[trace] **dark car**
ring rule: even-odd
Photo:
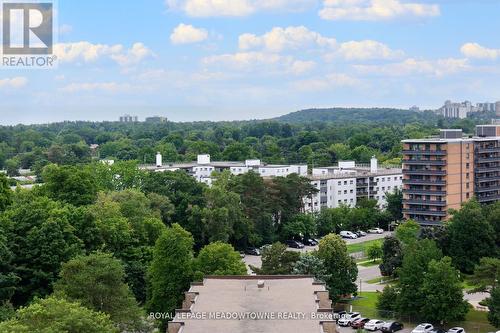
[[[351,324],[351,328],[356,329],[360,329],[364,328],[365,324],[371,320],[368,318],[361,318],[354,320]]]
[[[304,244],[301,243],[301,242],[293,240],[286,240],[285,243],[288,247],[299,249],[300,249],[304,248]]]
[[[259,249],[254,247],[248,247],[247,249],[246,247],[245,254],[251,255],[260,256],[261,254]]]
[[[307,238],[303,240],[302,243],[307,246],[314,246],[318,245],[318,242],[314,239],[311,238],[307,239]]]
[[[404,327],[404,325],[402,323],[394,321],[395,322],[388,322],[383,325],[380,330],[385,333],[392,333],[403,329]]]

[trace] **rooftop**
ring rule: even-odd
[[[312,276],[298,276],[222,276],[205,278],[202,284],[193,284],[188,292],[182,310],[177,310],[175,318],[169,325],[169,332],[177,333],[182,326],[181,333],[200,333],[213,332],[222,333],[245,332],[259,332],[263,333],[280,332],[321,332],[322,324],[324,332],[329,332],[328,326],[332,326],[333,314],[327,292],[323,284],[316,283]],[[266,317],[259,319],[251,318],[255,315]],[[227,319],[229,313],[236,316]],[[313,316],[318,313],[323,319]],[[217,317],[225,314],[226,318]],[[323,318],[330,316],[329,321]],[[329,323],[323,324],[324,320]]]

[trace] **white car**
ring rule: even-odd
[[[342,231],[341,230],[340,235],[343,238],[356,239],[359,237],[356,234],[350,231]]]
[[[432,324],[426,323],[421,323],[423,324],[419,324],[416,328],[413,329],[411,333],[430,333],[434,328]]]
[[[447,332],[448,333],[466,333],[465,329],[461,327],[452,327],[454,328],[450,328]]]
[[[382,234],[384,232],[383,229],[379,228],[374,228],[367,231],[370,233]]]
[[[342,316],[338,321],[338,325],[341,326],[350,326],[353,321],[361,317],[360,313],[356,312],[350,312],[343,315]]]
[[[385,323],[384,321],[376,319],[372,319],[365,324],[364,329],[366,330],[373,331],[380,330]]]

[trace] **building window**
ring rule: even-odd
[[[466,169],[469,169],[470,165],[469,163],[466,163]]]
[[[341,191],[339,189],[338,194],[339,195],[341,195]]]
[[[353,189],[352,190],[351,188],[350,193],[353,193]]]
[[[338,181],[338,185],[340,186],[341,185],[341,181]]]

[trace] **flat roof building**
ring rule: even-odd
[[[337,331],[329,295],[324,284],[316,282],[312,276],[277,276],[220,276],[206,277],[202,283],[194,283],[186,294],[182,309],[177,310],[174,319],[168,325],[168,333],[203,333],[212,332],[223,333],[246,332],[274,333],[279,332],[316,332],[333,333]]]

